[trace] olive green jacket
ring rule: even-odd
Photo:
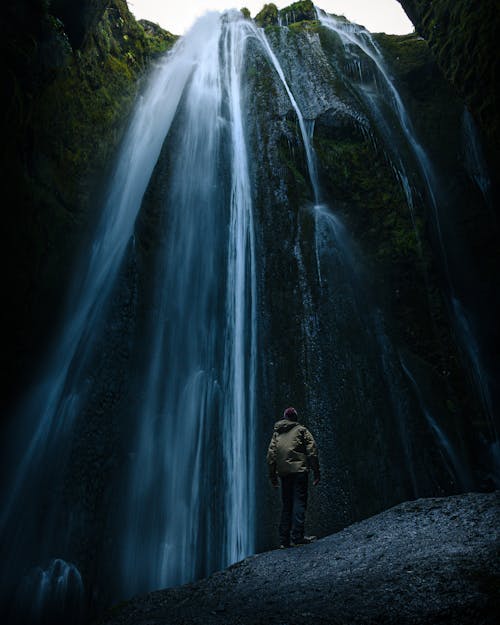
[[[283,419],[276,422],[267,454],[267,461],[269,469],[269,476],[272,482],[276,482],[277,476],[283,476],[293,473],[307,472],[309,468],[313,470],[315,478],[319,478],[320,474],[317,449],[315,441],[308,429],[296,421],[292,421],[288,419]]]

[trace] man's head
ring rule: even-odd
[[[296,409],[292,407],[288,407],[284,412],[284,418],[287,419],[294,421],[297,420],[298,415]]]

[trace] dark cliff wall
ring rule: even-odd
[[[297,407],[317,437],[322,454],[324,484],[312,494],[311,521],[315,532],[326,533],[401,500],[424,494],[452,492],[462,488],[442,465],[418,402],[397,361],[399,352],[410,364],[429,410],[438,414],[466,466],[476,462],[477,449],[463,441],[477,440],[481,410],[464,366],[447,309],[447,289],[432,210],[417,176],[410,182],[422,190],[413,220],[387,155],[391,147],[351,86],[357,80],[355,71],[342,81],[342,48],[337,37],[313,20],[303,20],[279,29],[274,21],[266,24],[266,32],[307,120],[314,121],[313,139],[323,200],[346,227],[344,258],[337,255],[330,225],[315,219],[303,146],[297,119],[280,83],[266,71],[267,63],[256,51],[249,54],[250,114],[248,119],[251,150],[260,155],[253,165],[259,245],[267,252],[261,258],[260,277],[262,363],[263,431],[261,447],[264,451],[274,421],[287,397]],[[419,137],[444,181],[453,181],[439,196],[447,201],[439,207],[450,235],[462,253],[474,255],[467,240],[481,229],[485,243],[488,220],[477,208],[480,201],[460,161],[463,105],[437,69],[425,41],[413,34],[401,37],[382,35],[376,37]],[[318,237],[324,237],[322,276],[318,285],[315,253]],[[464,221],[481,223],[469,235],[456,234]],[[368,85],[373,67],[368,63],[362,67]],[[273,494],[270,490],[267,510],[273,510]],[[271,524],[264,540],[272,536]],[[377,360],[382,352],[383,368]]]
[[[428,43],[430,49],[443,73],[463,98],[481,128],[487,143],[490,159],[497,171],[500,164],[499,150],[500,144],[500,102],[498,85],[500,81],[500,56],[497,51],[500,28],[500,12],[497,0],[485,0],[481,2],[470,2],[466,0],[399,0],[418,32]]]
[[[500,364],[498,358],[500,346],[500,336],[495,319],[499,315],[500,301],[497,288],[500,265],[498,246],[500,205],[499,201],[500,143],[500,102],[498,85],[500,80],[500,58],[497,39],[500,32],[500,11],[496,0],[472,3],[465,0],[399,0],[421,36],[427,41],[430,51],[444,75],[464,102],[478,126],[491,180],[488,195],[489,212],[480,209],[477,201],[471,200],[465,212],[457,206],[453,208],[462,231],[461,239],[474,267],[475,295],[471,297],[478,302],[476,322],[478,339],[483,356],[488,365],[494,407],[490,410],[498,412],[500,398]],[[456,159],[466,163],[474,152],[474,145],[469,143],[468,147],[456,153]]]
[[[51,0],[50,5],[50,12],[56,17],[61,20],[64,25],[68,38],[73,48],[77,49],[82,47],[88,37],[95,29],[105,10],[110,4],[110,0]]]
[[[23,374],[46,345],[57,322],[54,311],[60,309],[70,264],[89,222],[97,217],[99,188],[118,144],[143,74],[152,60],[176,41],[174,36],[146,22],[142,25],[133,18],[125,0],[92,0],[44,2],[40,0],[7,3],[0,19],[0,40],[3,69],[2,93],[6,111],[2,121],[2,157],[4,184],[4,229],[8,233],[3,246],[3,285],[9,299],[3,308],[2,337],[3,370],[8,372],[3,381],[2,403],[9,404],[24,383]]]

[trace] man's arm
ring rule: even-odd
[[[320,482],[320,472],[318,454],[317,447],[314,439],[312,435],[307,428],[304,428],[304,441],[309,464],[313,472],[314,479],[313,480],[313,484],[316,485]]]
[[[278,487],[279,485],[277,472],[276,465],[276,453],[277,435],[275,431],[272,437],[270,443],[267,454],[267,461],[269,472],[269,479],[273,487]]]

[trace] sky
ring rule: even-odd
[[[222,10],[230,8],[248,7],[253,17],[259,12],[265,3],[273,0],[128,0],[129,8],[137,19],[147,19],[157,23],[165,29],[175,34],[182,35],[197,18],[209,10]],[[317,5],[329,13],[344,15],[350,20],[362,25],[372,32],[384,32],[394,34],[405,34],[413,31],[413,26],[397,0],[316,0]],[[281,8],[291,5],[294,0],[274,0],[274,4]]]

